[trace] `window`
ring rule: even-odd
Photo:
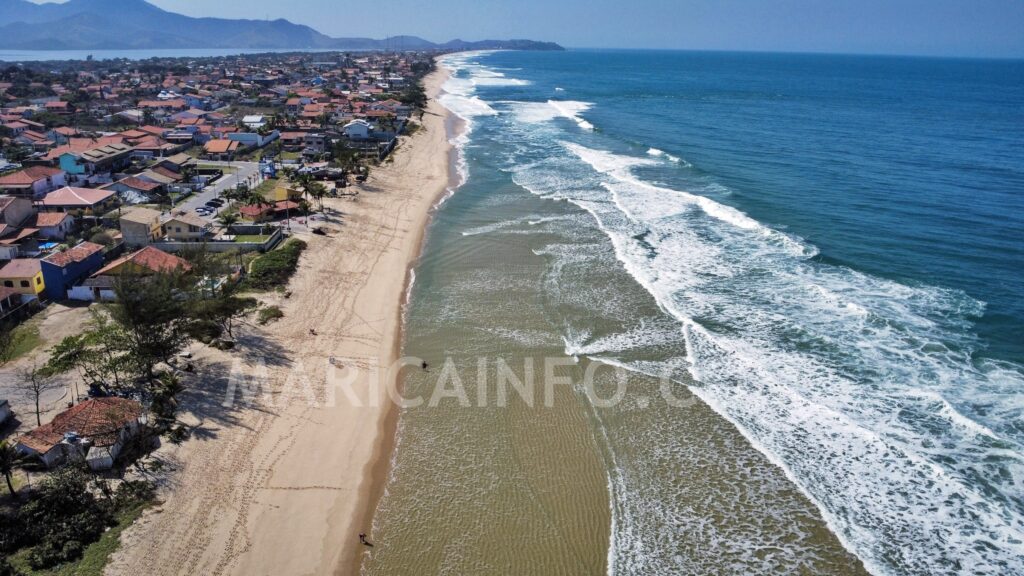
[[[42,283],[42,278],[40,277],[36,277],[35,280],[35,284],[37,285],[41,285]]]
[[[4,286],[7,287],[12,287],[14,286],[13,281],[7,280],[4,281]]]
[[[23,287],[30,287],[30,282],[26,280],[21,280],[20,282],[20,286]]]

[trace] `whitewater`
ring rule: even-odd
[[[666,321],[595,339],[566,328],[566,355],[584,355],[648,374],[666,374],[728,420],[812,500],[837,537],[875,574],[1024,573],[1024,504],[1019,478],[1024,477],[1024,431],[1019,424],[1024,406],[1024,368],[1013,362],[982,357],[972,322],[985,313],[986,304],[955,289],[887,279],[820,258],[818,247],[794,234],[763,223],[722,202],[722,185],[704,173],[695,174],[687,190],[656,176],[696,168],[669,150],[673,142],[613,140],[593,118],[602,102],[571,100],[572,86],[531,93],[531,81],[512,78],[485,65],[487,53],[446,56],[443,64],[454,71],[441,102],[471,127],[457,143],[464,166],[467,147],[491,146],[503,156],[502,169],[516,184],[538,197],[577,206],[606,237],[620,266],[656,301]],[[608,563],[609,574],[672,574],[669,552],[637,545],[644,536],[644,509],[661,505],[614,469],[608,473],[613,520]],[[467,230],[462,235],[529,234],[543,214]],[[678,342],[676,356],[631,358],[634,348]],[[553,261],[587,258],[586,254],[552,247],[537,253]],[[488,88],[515,88],[514,99],[506,91],[488,100]],[[478,140],[477,124],[490,123],[485,142]]]

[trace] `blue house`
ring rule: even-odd
[[[54,253],[42,259],[40,265],[45,287],[44,292],[47,298],[52,301],[58,301],[68,299],[67,291],[102,267],[104,262],[103,249],[102,245],[90,242],[82,242],[74,247],[64,251]]]

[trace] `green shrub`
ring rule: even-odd
[[[261,255],[252,262],[248,276],[245,281],[246,288],[264,290],[285,285],[296,270],[301,253],[306,247],[306,243],[297,239],[290,239],[284,245],[277,249]]]
[[[278,306],[269,306],[258,311],[257,320],[260,325],[265,325],[272,321],[282,318],[284,315]]]

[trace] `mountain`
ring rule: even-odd
[[[332,38],[304,25],[295,24],[283,19],[259,20],[208,18],[194,18],[166,11],[143,0],[71,0],[62,4],[37,4],[24,0],[0,0],[0,49],[54,50],[194,48],[343,49],[364,50],[387,49],[422,50],[435,49],[521,49],[562,50],[557,44],[522,40],[465,42],[461,40],[438,44],[413,36],[401,36],[378,40],[367,38]]]

